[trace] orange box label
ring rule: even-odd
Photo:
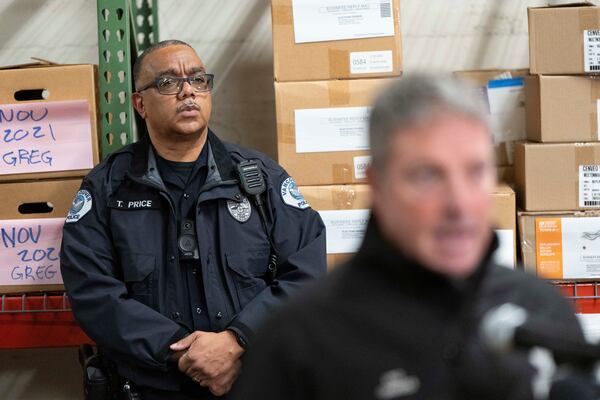
[[[549,279],[563,279],[562,232],[561,218],[536,218],[535,222],[536,232],[536,254],[537,262],[536,266],[538,276]]]

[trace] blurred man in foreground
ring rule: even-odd
[[[361,250],[350,262],[334,271],[317,289],[298,300],[265,327],[246,356],[245,373],[236,390],[239,399],[346,399],[531,399],[542,393],[532,382],[538,371],[531,364],[528,349],[496,354],[481,343],[479,332],[481,319],[500,304],[512,303],[528,314],[561,327],[564,336],[578,342],[584,339],[571,307],[551,286],[534,277],[494,264],[490,258],[498,243],[493,230],[491,194],[496,184],[492,140],[485,114],[474,91],[458,82],[430,76],[414,76],[395,81],[376,101],[370,119],[370,138],[373,161],[367,177],[373,191],[372,215]]]

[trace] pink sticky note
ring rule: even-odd
[[[88,102],[84,100],[70,101],[36,102],[0,105],[0,174],[10,174],[89,169],[93,167],[93,152]]]
[[[0,285],[35,285],[62,284],[62,277],[60,273],[59,253],[62,236],[62,229],[65,220],[61,218],[42,219],[0,220]]]

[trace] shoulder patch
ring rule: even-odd
[[[290,176],[282,183],[280,192],[284,203],[290,206],[300,209],[305,209],[311,207],[300,192],[297,185],[294,180]]]
[[[92,207],[92,197],[90,193],[86,190],[79,190],[76,195],[74,199],[71,207],[66,218],[66,223],[71,223],[79,221],[82,217],[90,211]]]

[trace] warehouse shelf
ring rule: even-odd
[[[572,300],[578,313],[595,314],[600,314],[600,281],[587,281],[583,282],[567,281],[562,281],[558,282],[553,282],[553,283],[565,297]]]
[[[66,292],[49,292],[49,293],[17,294],[6,294],[0,297],[0,349],[39,348],[64,347],[76,347],[83,343],[92,343],[75,321]]]

